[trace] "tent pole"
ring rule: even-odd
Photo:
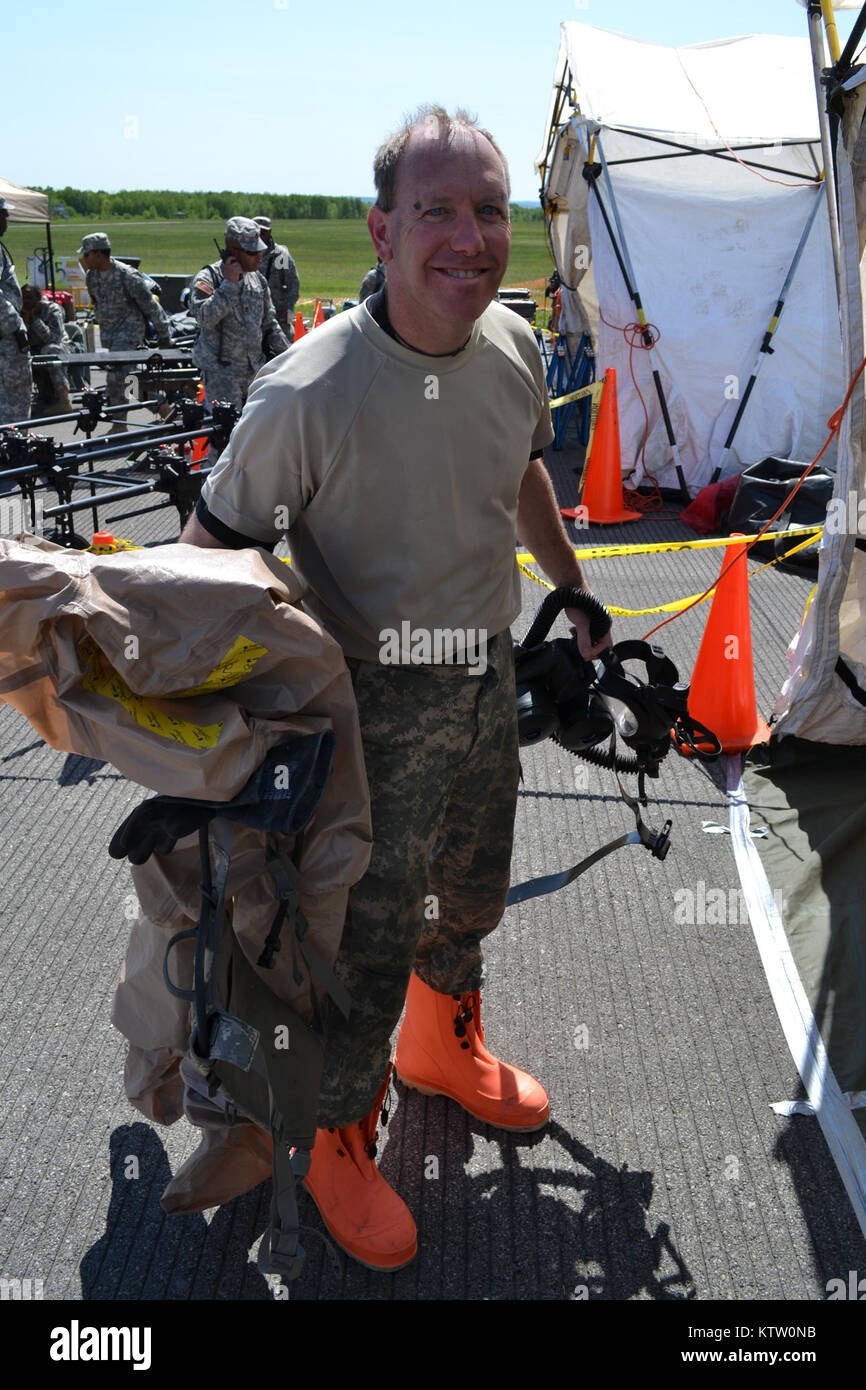
[[[766,358],[773,350],[771,343],[777,328],[793,280],[819,209],[822,192],[826,185],[826,180],[816,191],[817,195],[808,217],[774,310],[759,350],[757,359],[748,382],[740,400],[738,408],[723,447],[721,458],[709,481],[714,484],[719,478],[760,370]]]
[[[54,256],[51,235],[50,221],[46,223],[46,231],[49,269],[48,273],[50,276],[50,286],[53,293],[56,290],[55,279]]]
[[[544,188],[550,169],[550,156],[558,135],[560,127],[560,118],[572,83],[570,68],[565,60],[560,81],[555,89],[554,108],[548,132],[548,142],[542,162],[538,169],[541,177],[540,201],[544,207]]]
[[[606,176],[611,205],[618,232],[622,253],[621,257],[607,217],[605,222],[612,239],[615,251],[625,278],[627,289],[634,304],[645,347],[649,354],[652,375],[682,495],[686,505],[690,500],[678,449],[654,351],[652,339],[637,287],[611,180],[600,139],[596,135],[596,142],[601,166]],[[589,177],[590,186],[594,187],[600,208],[604,207],[594,177]]]
[[[837,64],[837,74],[840,81],[845,81],[851,74],[850,69],[861,40],[866,29],[866,5],[864,5],[855,21],[854,26],[845,47]]]
[[[841,257],[838,210],[835,181],[835,167],[831,145],[829,120],[823,78],[825,54],[822,29],[822,17],[820,0],[809,0],[808,9],[809,38],[812,56],[824,172],[824,180],[827,196],[827,205],[838,301],[840,297]]]
[[[841,55],[841,48],[833,9],[832,0],[821,0],[822,15],[826,32],[832,63],[837,64]]]

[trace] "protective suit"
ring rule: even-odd
[[[299,900],[315,955],[330,970],[339,949],[349,889],[366,871],[371,843],[369,799],[353,689],[340,647],[298,605],[303,588],[287,565],[256,549],[229,553],[179,544],[106,556],[70,551],[29,537],[0,543],[0,697],[22,712],[51,747],[111,762],[124,776],[166,796],[223,802],[239,794],[270,750],[294,736],[332,730],[335,742],[333,767],[299,852],[291,836],[278,836],[285,852],[296,852]],[[154,854],[132,874],[142,911],[132,928],[124,973],[116,995],[112,1020],[127,1039],[126,1090],[131,1103],[153,1120],[170,1125],[183,1113],[183,1084],[179,1071],[189,1031],[189,1005],[167,993],[161,965],[170,936],[196,924],[201,878],[197,838],[188,835],[168,854]],[[313,1016],[315,987],[304,959],[285,948],[266,972],[257,964],[279,900],[266,868],[266,835],[260,830],[237,826],[229,882],[233,930],[246,958],[275,994],[308,1020]],[[187,1114],[198,1125],[231,1131],[218,1105],[199,1104],[194,1077],[187,1093]],[[213,1160],[184,1180],[187,1200],[171,1209],[196,1210],[197,1184],[212,1182],[201,1202],[213,1205]],[[193,948],[188,941],[172,954],[175,982],[190,986]],[[244,1190],[234,1173],[220,1201]],[[266,1176],[258,1157],[248,1173],[258,1181]]]

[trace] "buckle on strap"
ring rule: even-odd
[[[271,1205],[271,1225],[262,1240],[256,1263],[262,1273],[278,1275],[287,1282],[297,1279],[302,1271],[306,1253],[300,1242],[300,1228],[295,1186],[309,1170],[310,1154],[308,1149],[298,1149],[290,1156],[286,1147],[275,1139],[273,1150],[273,1193]],[[272,1108],[272,1120],[276,1117]]]

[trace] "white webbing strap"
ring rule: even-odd
[[[727,791],[730,807],[730,829],[735,858],[754,936],[774,1003],[787,1042],[862,1231],[866,1237],[866,1143],[830,1065],[823,1042],[789,946],[781,916],[762,863],[749,831],[749,809],[742,783],[742,759],[739,755],[727,758]]]

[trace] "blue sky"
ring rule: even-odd
[[[794,0],[557,0],[379,0],[365,5],[347,0],[226,0],[154,0],[77,9],[53,0],[42,0],[33,11],[17,4],[3,23],[4,49],[21,60],[6,63],[0,174],[15,183],[106,188],[141,187],[372,194],[371,159],[377,145],[421,100],[468,106],[494,134],[510,160],[514,198],[533,199],[538,194],[533,162],[541,147],[563,19],[571,19],[666,44],[688,44],[752,32],[806,35],[805,10]],[[857,12],[840,12],[837,19],[843,43]]]

